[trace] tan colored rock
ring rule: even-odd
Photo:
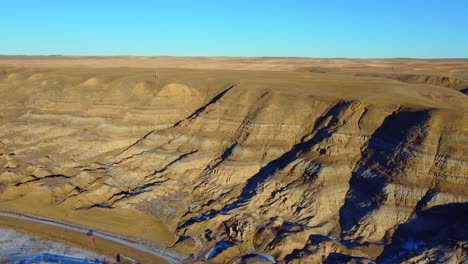
[[[439,218],[440,213],[459,216],[468,202],[468,137],[467,96],[459,91],[462,81],[424,76],[434,72],[421,73],[420,77],[385,76],[359,69],[352,74],[310,73],[311,69],[298,72],[234,71],[162,69],[158,81],[151,69],[12,69],[6,66],[0,82],[0,208],[50,217],[65,222],[84,222],[80,215],[87,211],[100,226],[123,235],[158,240],[156,229],[164,227],[164,243],[185,256],[196,253],[201,261],[216,245],[229,244],[210,259],[216,263],[242,260],[248,263],[265,262],[272,258],[293,263],[354,262],[385,259],[399,250],[404,251],[397,261],[427,261],[434,259],[454,262],[467,259],[463,249],[467,232],[453,232],[460,222]],[[406,231],[428,222],[442,228],[437,235],[438,244],[423,246],[418,241],[429,241],[424,232],[408,238]],[[121,230],[126,225],[133,226],[128,230]]]

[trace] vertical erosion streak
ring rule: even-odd
[[[372,135],[362,150],[362,157],[358,162],[352,174],[349,184],[349,188],[343,205],[340,209],[340,225],[342,232],[342,236],[352,235],[357,229],[358,224],[370,213],[378,208],[386,200],[385,188],[392,180],[396,175],[401,174],[401,166],[408,163],[413,157],[407,148],[412,148],[421,144],[426,135],[421,128],[430,118],[430,110],[423,110],[417,111],[407,110],[397,111],[385,118],[382,124]]]
[[[178,126],[184,121],[186,121],[191,120],[195,118],[201,113],[205,111],[205,109],[211,105],[215,104],[218,101],[228,92],[236,86],[238,85],[236,84],[231,84],[225,89],[216,95],[206,104],[199,108],[194,112],[186,118],[177,122],[173,125],[173,127],[177,127]]]
[[[195,223],[214,218],[217,214],[224,214],[243,205],[248,202],[251,198],[257,194],[258,187],[266,181],[275,171],[283,169],[297,158],[297,156],[309,150],[315,145],[324,139],[330,137],[339,126],[341,114],[347,111],[353,104],[353,102],[343,101],[336,104],[323,115],[316,120],[312,130],[310,130],[302,137],[301,142],[295,145],[288,151],[276,159],[271,161],[263,167],[254,175],[248,180],[241,193],[234,202],[227,204],[220,210],[212,210],[209,212],[200,216],[197,216],[186,221],[177,227],[178,230],[185,228]],[[309,139],[309,135],[313,135]],[[326,121],[331,118],[329,122]]]
[[[236,86],[238,84],[234,84],[230,85],[212,98],[209,102],[196,110],[190,115],[186,118],[178,121],[171,127],[173,128],[179,126],[182,122],[187,120],[191,120],[195,118],[201,113],[209,106],[216,103],[219,100],[228,92]],[[114,156],[117,157],[121,155],[144,140],[149,136],[158,130],[153,130],[151,131],[150,131],[141,138],[139,139],[135,142],[127,147],[123,150],[119,152],[120,153]]]

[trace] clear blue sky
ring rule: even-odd
[[[5,0],[0,3],[0,54],[46,55],[51,54],[74,55],[131,55],[258,56],[329,57],[411,57],[428,58],[468,57],[468,0],[264,0],[166,0],[162,1],[154,0]]]

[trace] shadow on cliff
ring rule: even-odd
[[[440,246],[453,249],[460,247],[462,243],[465,243],[465,248],[468,241],[468,229],[466,225],[468,222],[468,203],[453,203],[449,204],[435,206],[425,210],[420,211],[414,218],[405,223],[398,226],[392,238],[392,242],[386,246],[384,250],[377,260],[378,263],[399,263],[414,256],[420,255],[420,253]],[[436,254],[436,262],[443,256],[444,252],[438,251]]]
[[[342,232],[342,236],[351,235],[356,232],[360,221],[370,213],[378,208],[386,199],[385,187],[395,179],[398,175],[405,176],[403,168],[408,164],[413,155],[410,149],[420,144],[426,135],[422,127],[430,118],[430,110],[413,110],[410,109],[397,111],[385,118],[381,126],[376,130],[362,149],[362,155],[353,172],[349,183],[350,187],[346,196],[344,205],[340,208],[340,225]]]
[[[212,210],[205,214],[190,219],[178,226],[177,230],[185,228],[197,222],[199,222],[213,218],[219,214],[226,214],[230,211],[235,209],[247,203],[250,199],[256,195],[259,187],[271,176],[277,171],[283,169],[292,162],[297,159],[297,156],[310,150],[313,146],[332,135],[338,124],[340,119],[341,113],[345,112],[348,108],[352,106],[352,102],[343,101],[336,104],[323,115],[317,119],[312,130],[301,139],[301,142],[295,145],[288,151],[276,159],[271,161],[263,167],[254,175],[250,177],[240,194],[232,203],[226,205],[220,210]],[[328,117],[332,119],[328,123],[327,121]],[[310,138],[307,137],[313,134]]]
[[[463,93],[466,95],[468,95],[468,87],[464,88],[459,91]]]

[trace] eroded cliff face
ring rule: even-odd
[[[0,177],[1,207],[46,215],[52,210],[92,211],[111,222],[108,212],[129,211],[138,213],[128,225],[143,225],[139,220],[140,214],[164,223],[175,236],[165,244],[171,249],[186,256],[192,253],[216,263],[232,261],[284,261],[290,263],[314,263],[376,260],[383,263],[440,261],[456,263],[467,261],[468,169],[468,124],[466,95],[453,89],[437,86],[412,84],[378,78],[305,73],[180,70],[161,70],[162,79],[157,81],[149,70],[120,69],[98,70],[30,70],[5,68],[0,77],[0,90],[2,95]],[[111,230],[136,237],[145,237],[143,228],[129,235],[122,230]]]

